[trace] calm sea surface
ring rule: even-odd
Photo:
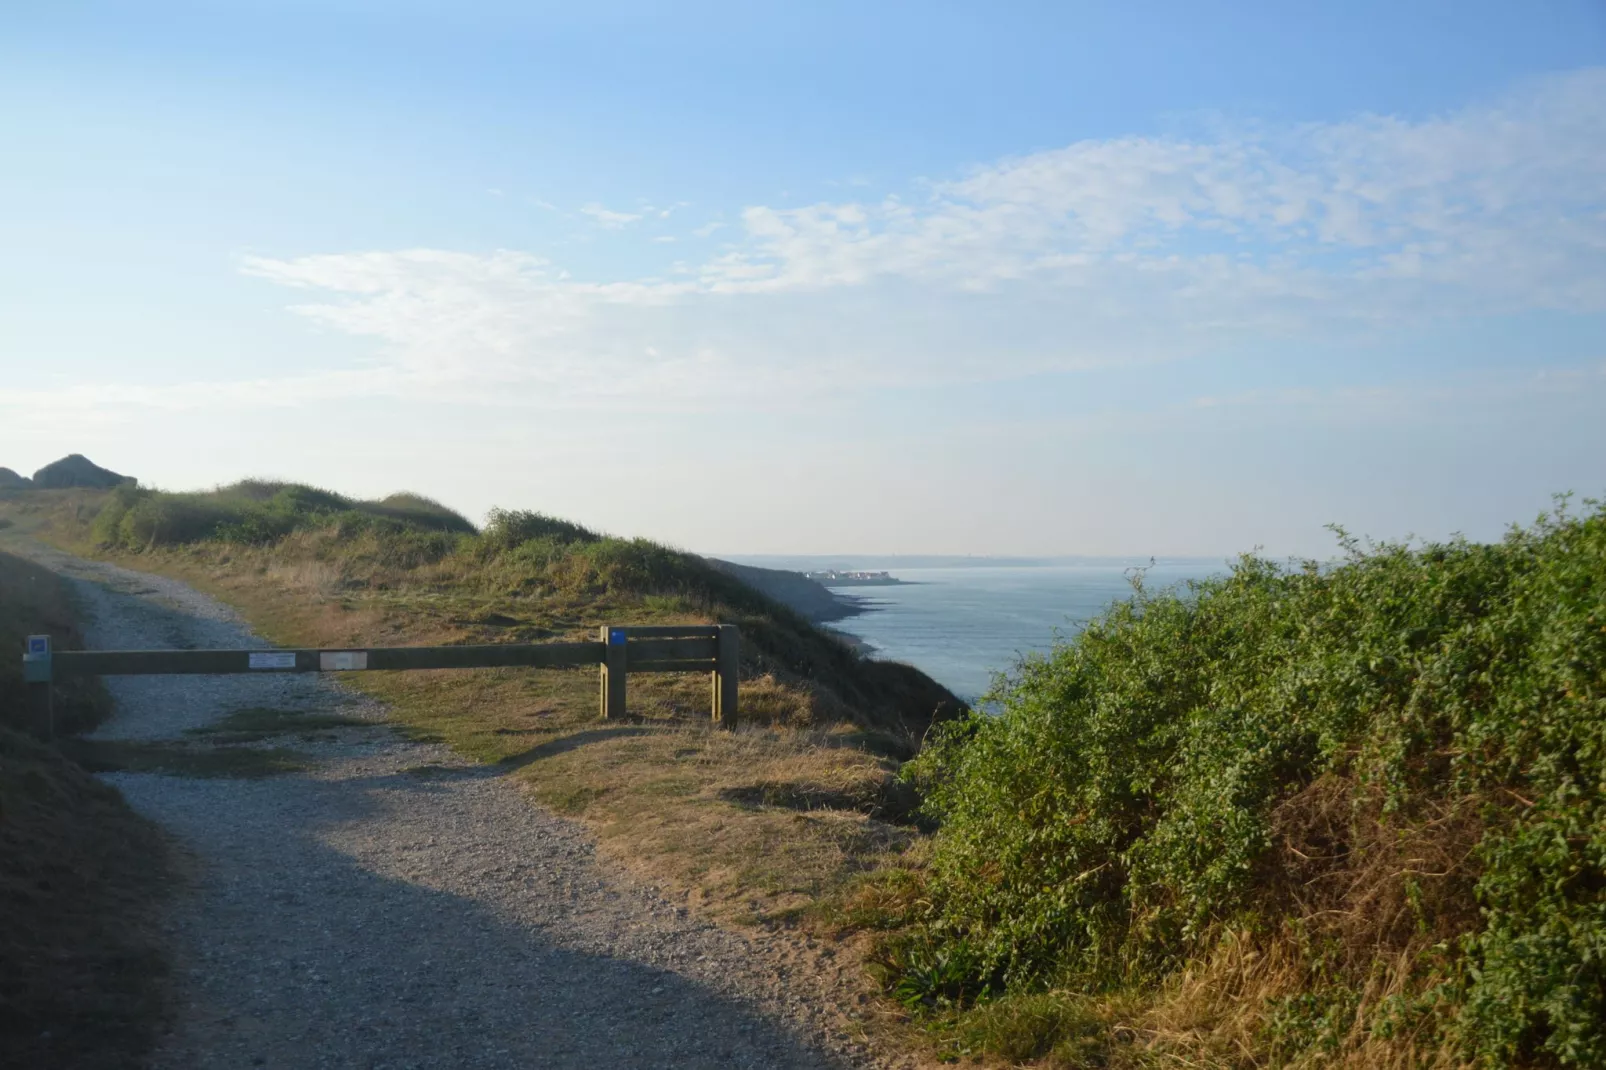
[[[993,672],[1010,670],[1023,653],[1049,650],[1057,635],[1072,636],[1087,620],[1131,593],[1128,568],[1118,564],[919,568],[890,568],[892,575],[909,583],[900,586],[840,588],[836,591],[860,599],[869,611],[831,625],[871,644],[880,657],[906,662],[918,667],[966,699],[974,700],[989,688]],[[1153,589],[1226,571],[1219,561],[1197,561],[1186,563],[1158,563],[1146,569],[1145,583]]]

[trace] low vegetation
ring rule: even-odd
[[[67,648],[76,642],[73,608],[64,584],[56,576],[21,559],[0,552],[0,706],[0,919],[0,1050],[8,1067],[135,1068],[151,1045],[164,1011],[166,963],[152,914],[169,880],[168,849],[155,828],[132,812],[115,790],[98,782],[54,748],[26,733],[19,657],[24,635],[50,631]],[[57,702],[58,728],[72,732],[90,728],[110,711],[105,695],[95,686],[64,688]]]
[[[1342,565],[1286,567],[1246,556],[1228,577],[1161,592],[1143,589],[1047,656],[1029,659],[994,692],[998,713],[947,724],[908,771],[938,828],[923,869],[878,877],[859,890],[855,909],[886,930],[876,957],[887,990],[927,1020],[948,1050],[1070,1065],[1606,1066],[1606,510],[1593,503],[1583,516],[1561,511],[1494,544],[1362,545],[1344,536]]]
[[[213,492],[181,494],[164,493],[133,485],[118,487],[106,500],[95,517],[92,536],[99,546],[141,550],[207,540],[256,544],[269,543],[295,531],[332,524],[348,535],[361,530],[375,530],[395,537],[410,533],[422,535],[417,549],[427,553],[447,544],[431,542],[427,534],[474,533],[474,527],[463,517],[428,499],[401,493],[376,501],[358,501],[335,493],[305,486],[248,479]]]
[[[1229,576],[1160,592],[1143,588],[1049,655],[1026,660],[994,690],[989,715],[962,713],[949,695],[911,669],[872,662],[696,557],[530,513],[495,513],[484,531],[420,498],[366,504],[306,488],[249,482],[208,495],[165,495],[129,487],[59,496],[9,514],[57,539],[182,577],[235,602],[274,640],[299,645],[517,641],[592,636],[598,623],[732,621],[743,627],[742,727],[712,731],[704,678],[633,677],[628,721],[597,722],[595,673],[509,670],[355,675],[408,732],[501,767],[540,801],[591,824],[606,851],[723,916],[747,920],[792,917],[870,937],[872,972],[946,1057],[1061,1066],[1606,1066],[1606,510],[1559,511],[1495,544],[1364,545],[1342,536],[1343,562],[1284,565],[1245,556]],[[268,711],[244,711],[217,730],[253,743],[303,729]]]
[[[606,537],[572,523],[531,512],[494,510],[485,531],[430,499],[403,493],[370,503],[300,485],[246,481],[206,493],[170,494],[132,486],[119,487],[104,498],[89,527],[88,540],[101,551],[141,552],[152,562],[164,551],[183,551],[193,562],[251,564],[288,586],[354,608],[407,613],[461,628],[463,638],[528,640],[563,636],[592,638],[599,623],[720,621],[743,626],[745,677],[754,681],[747,706],[757,721],[801,727],[849,722],[880,736],[882,747],[911,754],[934,717],[953,715],[961,707],[950,693],[908,666],[864,659],[839,639],[701,558],[644,540]]]
[[[353,674],[348,681],[384,701],[404,731],[500,766],[535,798],[594,827],[603,849],[667,888],[677,888],[715,914],[743,922],[787,916],[905,850],[915,838],[912,793],[896,776],[932,722],[963,710],[949,692],[910,667],[866,660],[835,636],[696,556],[648,542],[607,537],[575,524],[531,512],[494,511],[483,531],[435,503],[408,495],[368,503],[307,487],[249,481],[201,494],[168,494],[137,487],[40,494],[11,508],[21,526],[76,549],[180,577],[241,607],[257,628],[277,643],[305,646],[390,645],[594,638],[600,624],[736,623],[742,628],[741,721],[731,732],[712,729],[707,676],[632,676],[628,721],[598,722],[596,671],[506,670]],[[295,730],[256,710],[218,725],[216,734],[146,752],[101,747],[83,760],[143,768],[176,768],[231,740],[260,752],[251,735]],[[275,772],[259,762],[232,775]]]

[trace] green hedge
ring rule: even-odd
[[[1495,545],[1360,546],[1345,536],[1346,562],[1331,568],[1242,558],[1230,576],[1157,593],[1141,589],[1050,655],[1029,659],[994,691],[996,712],[946,726],[911,769],[940,828],[933,847],[925,938],[943,962],[964,964],[953,990],[1026,992],[1056,987],[1088,992],[1155,983],[1202,956],[1224,932],[1296,935],[1313,958],[1308,991],[1276,1014],[1306,1021],[1294,1044],[1331,1043],[1356,1018],[1356,993],[1382,952],[1417,955],[1416,986],[1361,1013],[1363,1030],[1424,1029],[1491,1063],[1550,1058],[1571,1065],[1606,1066],[1606,510],[1592,502],[1583,516],[1561,510]]]

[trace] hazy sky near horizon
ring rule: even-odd
[[[195,488],[251,475],[298,479],[365,496],[415,489],[478,517],[491,505],[535,509],[708,552],[1094,554],[1328,553],[1330,521],[1378,537],[1491,536],[1547,507],[1553,491],[1606,492],[1606,7],[1594,0],[1331,3],[489,3],[482,0],[63,3],[0,9],[0,464],[27,472],[71,450],[165,488]]]

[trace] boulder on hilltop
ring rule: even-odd
[[[35,488],[56,489],[80,487],[97,488],[108,488],[133,481],[133,477],[124,476],[98,466],[80,454],[71,454],[40,469],[32,475]]]
[[[5,467],[0,467],[0,490],[11,489],[24,489],[32,486],[31,481],[13,470]]]

